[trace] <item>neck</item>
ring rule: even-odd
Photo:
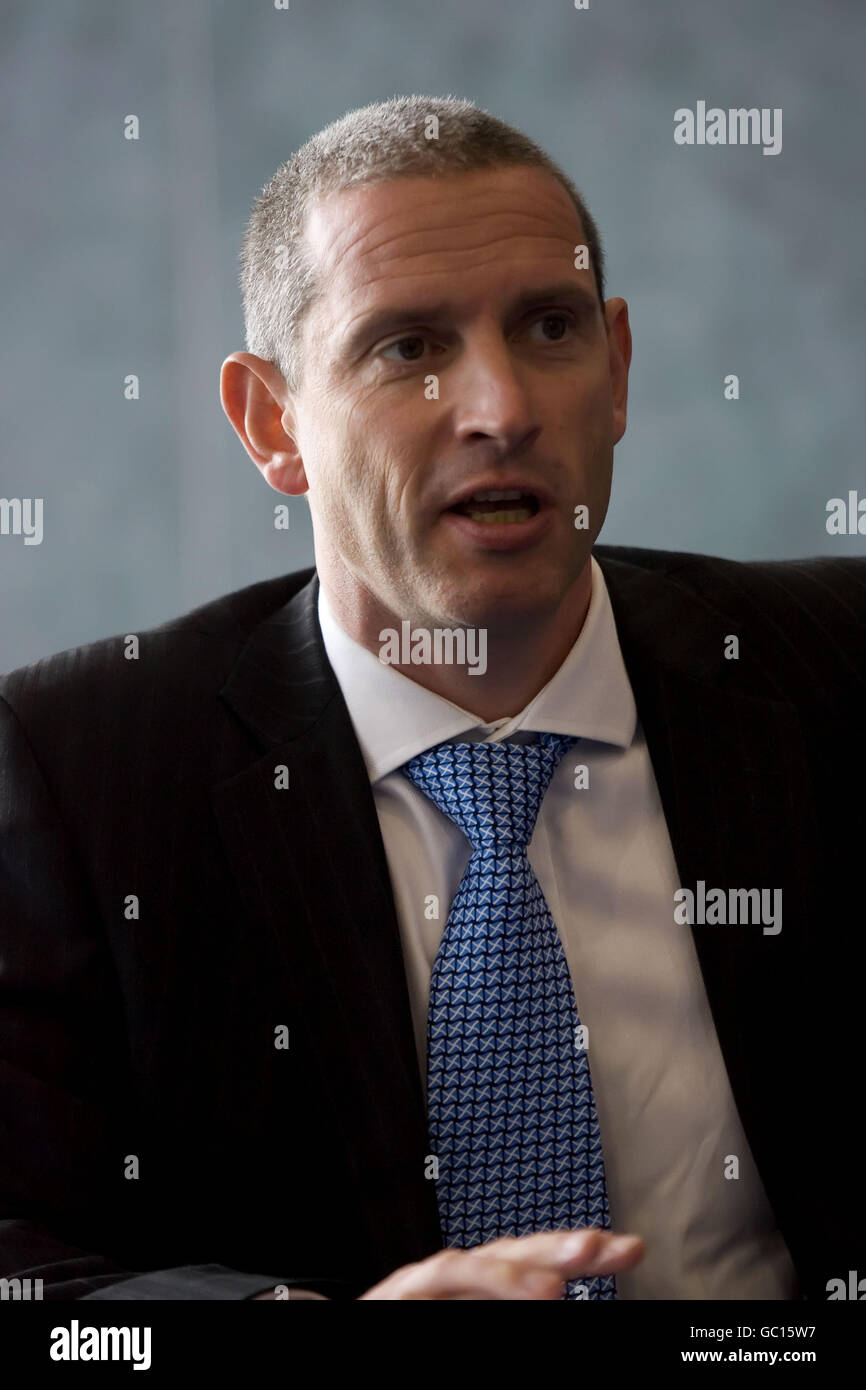
[[[556,673],[565,660],[583,628],[593,589],[590,559],[555,611],[541,618],[536,614],[506,624],[476,629],[455,627],[446,629],[403,622],[376,601],[363,612],[331,578],[319,568],[319,577],[335,620],[356,641],[411,680],[488,723],[520,713]],[[393,634],[386,643],[379,637],[383,630]]]

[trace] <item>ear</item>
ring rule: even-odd
[[[632,342],[626,301],[621,298],[612,298],[605,303],[605,316],[608,344],[609,367],[613,404],[613,443],[617,444],[625,433],[627,416],[628,375],[632,352]]]
[[[308,484],[294,433],[294,418],[292,404],[283,376],[272,362],[247,352],[238,352],[230,355],[221,366],[220,393],[223,409],[247,452],[271,487],[284,494],[299,495],[308,491]]]

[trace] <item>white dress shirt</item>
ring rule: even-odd
[[[413,681],[350,638],[336,621],[321,584],[318,611],[327,655],[343,693],[370,778],[396,903],[422,1084],[426,1091],[426,1028],[430,975],[448,913],[472,851],[464,835],[398,768],[412,757],[444,741],[527,739],[537,731],[573,735],[580,739],[561,760],[544,798],[527,854],[559,931],[575,990],[580,1020],[588,1029],[588,1055],[602,1139],[612,1229],[644,1237],[646,1256],[633,1270],[616,1276],[619,1296],[626,1299],[786,1299],[799,1297],[798,1281],[786,1246],[775,1223],[736,1108],[714,1027],[690,928],[674,923],[674,893],[679,885],[669,834],[601,569],[592,556],[592,597],[582,631],[560,669],[518,715],[488,723]],[[589,788],[575,790],[573,769],[582,764],[589,768]],[[739,1158],[739,1178],[725,1178],[727,1155]],[[424,915],[430,894],[439,898],[438,920]]]

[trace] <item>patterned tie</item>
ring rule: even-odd
[[[600,1134],[589,1071],[570,974],[556,926],[526,853],[544,794],[561,758],[575,738],[541,733],[533,743],[482,742],[441,744],[409,761],[401,770],[467,836],[473,851],[451,907],[432,972],[428,1016],[428,1111],[431,1151],[438,1159],[437,1198],[445,1246],[467,1248],[501,1237],[554,1229],[610,1226]],[[616,1299],[614,1276],[570,1280],[564,1298]]]

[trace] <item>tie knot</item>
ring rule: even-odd
[[[561,757],[577,740],[571,736],[542,733],[531,743],[484,742],[468,743],[443,743],[411,759],[400,769],[466,836],[474,848],[505,843],[525,850],[532,837],[541,803]]]

